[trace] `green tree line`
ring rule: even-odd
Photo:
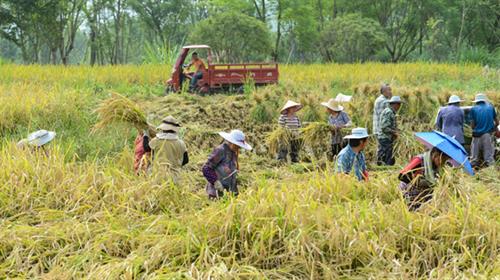
[[[496,0],[0,0],[0,57],[4,60],[20,63],[65,64],[87,64],[94,65],[136,63],[161,63],[172,62],[181,46],[187,44],[209,44],[218,60],[232,62],[272,60],[282,63],[347,62],[381,61],[392,62],[423,60],[461,62],[470,61],[496,66],[500,65],[500,1]]]

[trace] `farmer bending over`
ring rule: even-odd
[[[297,103],[289,100],[284,106],[281,110],[281,114],[278,121],[279,125],[287,129],[291,136],[290,142],[287,146],[287,143],[281,143],[278,153],[277,159],[283,162],[286,162],[288,153],[290,153],[291,162],[295,163],[299,161],[299,156],[300,142],[299,138],[301,123],[299,119],[296,114],[302,107],[301,103]]]
[[[344,137],[344,139],[348,140],[348,145],[339,152],[337,159],[336,166],[337,173],[352,174],[360,181],[364,180],[368,180],[368,174],[366,165],[365,158],[363,151],[367,144],[369,135],[368,134],[366,128],[354,128],[351,135]]]
[[[229,133],[223,132],[219,132],[219,135],[224,139],[223,143],[215,148],[202,168],[202,172],[207,181],[206,190],[210,199],[215,199],[223,196],[224,190],[229,192],[234,195],[238,195],[237,180],[237,174],[239,170],[238,157],[240,149],[251,150],[252,148],[245,140],[245,136],[243,132],[239,130],[233,130]]]

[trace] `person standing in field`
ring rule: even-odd
[[[380,118],[378,139],[378,143],[379,145],[377,153],[377,161],[378,165],[386,165],[391,166],[395,164],[395,159],[393,154],[394,144],[399,135],[399,130],[397,124],[396,114],[399,110],[402,102],[399,96],[393,96],[389,101],[389,107],[385,109],[382,113]]]
[[[203,165],[202,170],[203,175],[207,181],[206,189],[209,199],[215,199],[223,196],[225,190],[236,196],[238,195],[237,178],[237,174],[239,171],[239,167],[238,158],[240,149],[251,150],[252,148],[245,140],[245,136],[243,132],[239,130],[233,130],[229,133],[223,132],[219,132],[219,135],[224,139],[223,143],[214,149],[208,158],[207,162]]]
[[[368,180],[368,175],[365,158],[363,151],[367,145],[369,136],[367,132],[366,128],[354,128],[351,134],[344,137],[348,142],[348,145],[342,149],[338,155],[336,165],[336,172],[344,174],[353,174],[359,181]]]
[[[379,128],[380,119],[382,112],[387,108],[389,104],[388,103],[389,99],[392,98],[392,88],[387,84],[385,84],[381,86],[380,91],[380,96],[375,100],[373,112],[373,133],[374,133],[378,141],[380,144],[379,137],[381,135],[380,126]],[[377,164],[380,165],[383,163],[379,160],[377,160]],[[379,154],[382,152],[378,149],[377,154]],[[378,147],[381,148],[381,146],[379,143]]]
[[[281,110],[281,113],[278,122],[279,125],[286,129],[290,132],[291,137],[289,145],[282,144],[279,149],[277,159],[283,162],[287,161],[287,156],[289,152],[292,164],[299,162],[299,158],[300,142],[299,138],[301,123],[296,113],[302,108],[302,104],[289,100],[287,102]]]
[[[330,125],[331,135],[331,161],[340,152],[343,147],[342,142],[343,142],[343,138],[341,129],[351,126],[351,121],[347,113],[342,110],[344,110],[343,106],[339,105],[335,99],[331,99],[327,102],[320,103],[325,107],[329,116],[328,119],[328,124]]]
[[[464,135],[464,111],[460,108],[460,104],[462,101],[457,95],[451,95],[448,101],[448,105],[440,109],[437,116],[435,126],[436,130],[440,131],[450,136],[455,138],[462,146],[465,144]]]
[[[482,152],[484,163],[488,166],[493,166],[495,162],[494,157],[494,134],[497,130],[499,123],[495,109],[492,105],[488,103],[486,95],[480,93],[476,95],[474,102],[475,106],[470,110],[471,126],[473,130],[473,135],[471,151],[471,164],[475,167],[479,166],[480,160],[479,156]]]
[[[401,182],[400,183],[399,188],[405,199],[410,211],[415,211],[424,203],[428,201],[432,198],[433,189],[436,183],[443,166],[450,158],[449,156],[435,147],[430,150],[413,158],[406,167],[403,168],[398,177]]]
[[[167,116],[157,128],[160,132],[148,143],[153,153],[153,157],[152,172],[157,176],[163,177],[166,176],[171,176],[174,182],[177,182],[177,176],[182,166],[186,165],[189,161],[189,159],[185,143],[179,138],[178,133],[181,126],[175,118],[171,116]]]
[[[52,131],[42,130],[38,130],[28,135],[27,138],[21,140],[17,143],[17,147],[21,149],[28,147],[35,151],[40,151],[44,153],[44,154],[48,156],[48,151],[46,147],[50,142],[54,140],[56,133]]]

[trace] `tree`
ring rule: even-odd
[[[210,17],[198,23],[191,32],[189,38],[189,42],[195,44],[207,44],[211,46],[218,59],[227,62],[238,62],[259,59],[266,59],[270,54],[272,49],[270,33],[265,24],[255,18],[233,12],[225,12]]]
[[[375,20],[361,17],[359,14],[348,14],[337,18],[330,23],[321,34],[322,45],[323,44],[335,60],[341,62],[352,62],[365,61],[371,58],[376,52],[382,48],[385,40],[385,35],[380,25]]]

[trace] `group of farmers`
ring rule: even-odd
[[[472,168],[467,168],[467,153],[464,148],[464,126],[466,119],[460,104],[462,100],[457,96],[451,96],[446,107],[441,108],[436,119],[436,131],[432,133],[417,133],[416,137],[428,146],[428,151],[413,158],[410,162],[399,174],[400,183],[399,187],[408,203],[409,208],[414,210],[431,197],[432,190],[442,169],[449,161],[465,168],[468,173],[473,174]],[[134,168],[137,174],[151,171],[155,174],[167,174],[175,183],[181,167],[190,162],[186,146],[178,135],[181,125],[173,116],[167,116],[157,128],[150,127],[140,132],[135,141],[135,157]],[[350,135],[343,136],[342,130],[352,126],[351,120],[341,104],[344,100],[336,98],[320,104],[328,111],[328,122],[331,133],[330,159],[335,160],[336,172],[342,174],[350,174],[360,181],[367,181],[369,177],[364,152],[370,137],[366,128],[352,128]],[[238,129],[219,133],[223,141],[210,154],[201,171],[207,182],[206,190],[210,199],[220,198],[226,192],[238,195],[237,176],[239,170],[238,157],[241,149],[248,150],[253,149],[246,141],[244,133]],[[390,85],[383,85],[380,89],[380,96],[375,100],[373,112],[373,131],[378,144],[377,165],[395,165],[394,144],[400,133],[396,115],[404,101],[398,96],[393,96]],[[482,154],[484,163],[489,166],[494,165],[494,134],[499,134],[498,128],[499,124],[495,109],[489,102],[484,94],[476,94],[474,105],[467,114],[473,131],[471,154],[472,166],[478,166]],[[299,152],[301,145],[299,138],[302,124],[296,113],[302,108],[301,104],[289,100],[281,110],[278,124],[290,132],[291,139],[281,146],[276,159],[286,163],[289,155],[291,162],[299,162]],[[17,144],[21,147],[31,146],[38,150],[44,150],[45,145],[54,139],[55,132],[41,130],[31,134]]]

